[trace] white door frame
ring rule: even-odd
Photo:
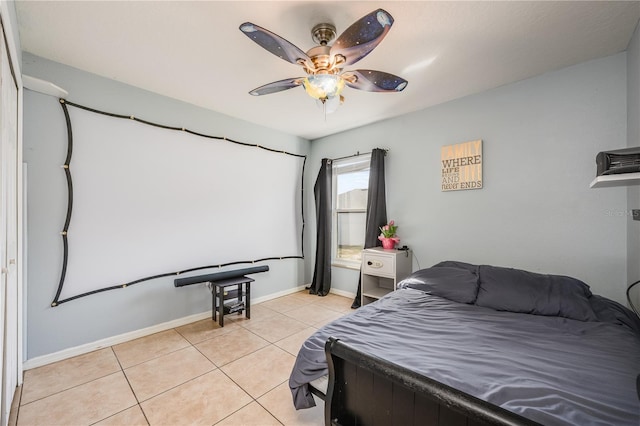
[[[9,413],[15,392],[15,387],[22,385],[23,371],[23,315],[24,257],[24,237],[23,233],[24,217],[23,178],[22,109],[23,91],[20,62],[19,43],[14,38],[15,32],[13,26],[18,24],[12,22],[9,7],[15,7],[3,0],[0,3],[0,28],[2,32],[2,43],[1,50],[8,55],[10,75],[5,76],[5,83],[12,83],[16,97],[14,105],[17,109],[11,119],[15,118],[15,128],[12,136],[16,138],[15,154],[10,169],[14,179],[11,192],[13,208],[10,225],[16,237],[15,246],[10,248],[9,259],[3,259],[9,273],[15,276],[14,286],[10,292],[13,298],[10,312],[13,318],[9,319],[10,326],[9,335],[11,342],[5,342],[6,330],[2,330],[4,348],[10,347],[11,352],[10,357],[11,362],[2,368],[2,412],[0,418],[2,426],[7,425],[9,418]],[[6,247],[6,232],[2,232],[2,244]],[[4,164],[0,164],[1,170],[6,170]],[[3,283],[9,274],[3,274]],[[4,145],[1,151],[6,152]],[[6,287],[0,292],[5,293]]]

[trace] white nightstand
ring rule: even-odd
[[[397,283],[412,273],[412,252],[409,250],[403,251],[394,249],[389,251],[379,247],[363,250],[362,255],[362,291],[361,304],[362,306],[375,301],[390,292],[395,290]]]

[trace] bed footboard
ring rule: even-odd
[[[449,426],[506,425],[540,425],[535,422],[405,368],[359,351],[332,337],[325,344],[329,373],[329,380],[325,402],[325,425],[392,425]]]

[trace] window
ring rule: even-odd
[[[353,265],[359,264],[361,257],[361,252],[364,247],[369,174],[370,168],[370,155],[361,155],[333,162],[333,241],[332,248],[333,262],[338,264]]]

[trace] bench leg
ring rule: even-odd
[[[250,319],[250,282],[248,282],[244,285],[246,285],[245,302],[246,314],[245,314],[247,319]]]
[[[212,294],[212,320],[215,321],[216,321],[216,305],[217,297],[216,292],[217,294],[217,288],[215,287],[213,287],[211,292]]]
[[[219,301],[218,305],[219,323],[220,327],[224,327],[224,290],[223,288],[219,288],[218,297],[218,301]]]

